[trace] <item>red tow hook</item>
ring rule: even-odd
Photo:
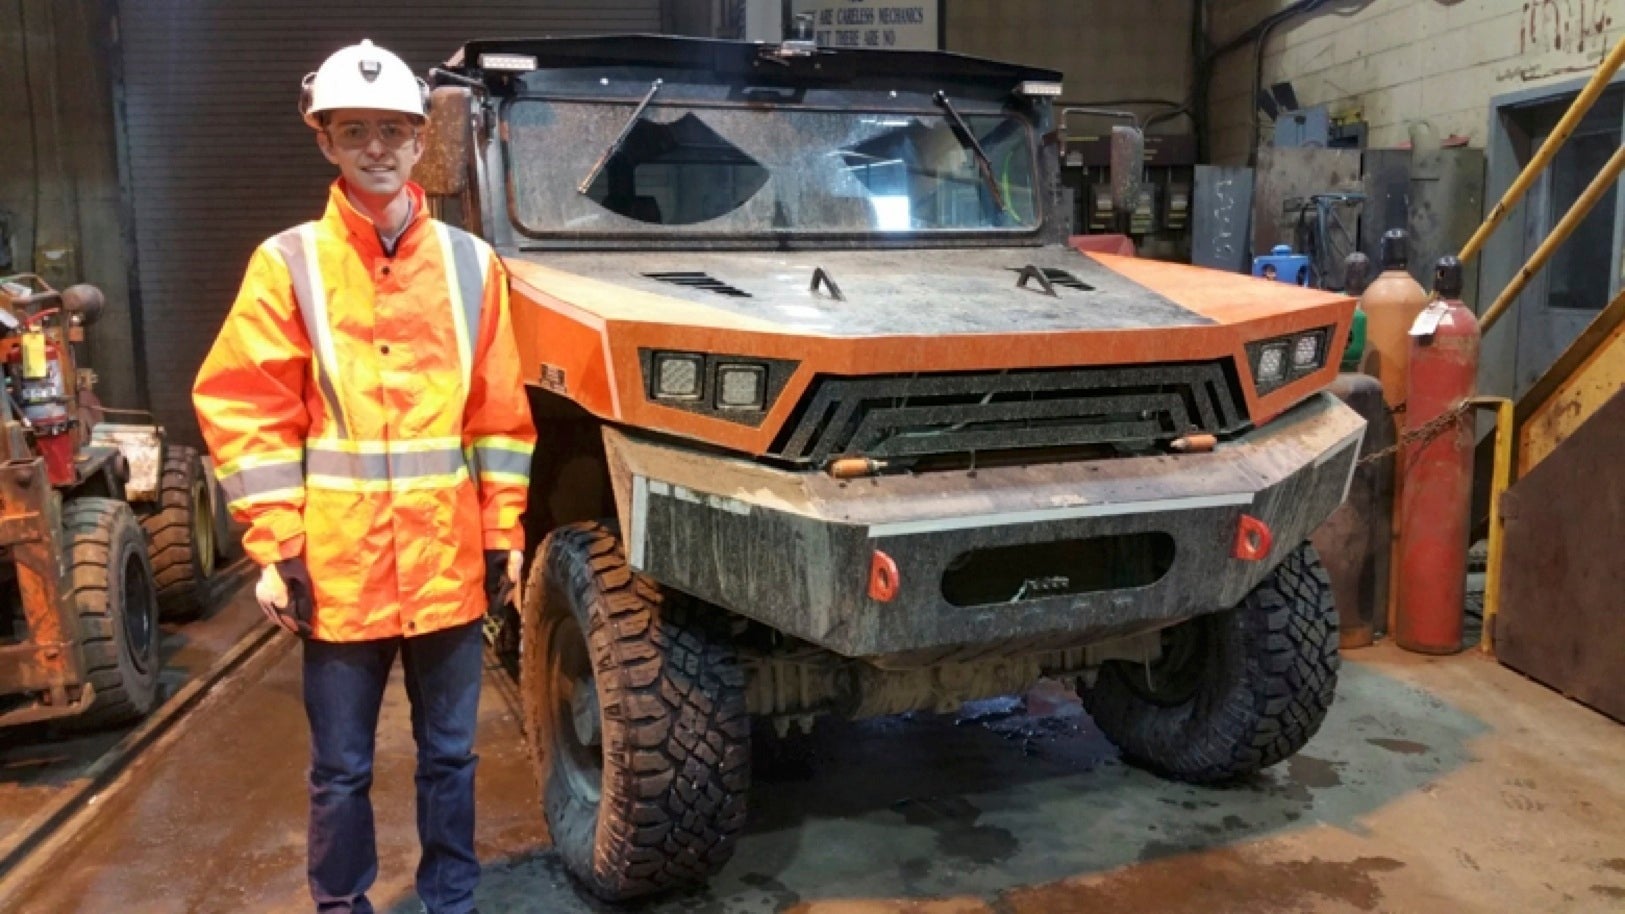
[[[869,576],[868,593],[871,598],[879,602],[890,602],[897,594],[900,584],[899,570],[894,560],[885,553],[877,549],[873,554]]]
[[[1233,553],[1235,558],[1250,561],[1259,561],[1265,558],[1270,551],[1272,542],[1272,532],[1266,523],[1250,515],[1243,513],[1240,517],[1234,542]]]

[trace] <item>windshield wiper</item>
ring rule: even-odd
[[[595,162],[587,175],[578,185],[578,193],[585,195],[611,157],[615,155],[624,143],[633,128],[641,118],[644,111],[660,88],[664,80],[656,79],[651,85],[645,95],[625,123],[618,135]]]
[[[938,90],[934,96],[934,101],[944,109],[956,127],[955,134],[961,138],[961,143],[973,152],[998,211],[1002,213],[1008,210],[993,170],[992,161],[944,91]]]

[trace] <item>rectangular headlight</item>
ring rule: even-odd
[[[701,394],[704,359],[701,355],[692,353],[656,353],[654,357],[654,395],[661,399],[698,399]]]
[[[718,367],[716,406],[720,409],[760,410],[764,406],[766,373],[765,366],[745,364],[723,364]]]

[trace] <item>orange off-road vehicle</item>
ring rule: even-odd
[[[600,896],[618,900],[705,878],[725,863],[745,821],[752,728],[803,726],[824,713],[858,717],[955,708],[967,700],[1020,692],[1045,675],[1077,683],[1085,708],[1128,759],[1178,779],[1218,783],[1286,759],[1316,732],[1334,695],[1338,629],[1326,577],[1306,538],[1344,499],[1365,423],[1328,393],[1355,304],[1347,297],[1186,266],[1078,252],[1067,244],[1053,107],[1059,73],[939,52],[831,51],[810,46],[635,36],[473,42],[438,70],[423,178],[441,216],[487,238],[504,258],[539,431],[527,524],[536,545],[518,618],[493,618],[493,638],[516,665],[552,836],[570,871]]]

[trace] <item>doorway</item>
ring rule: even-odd
[[[1510,372],[1503,371],[1500,387],[1521,398],[1620,289],[1625,260],[1625,210],[1618,185],[1607,192],[1525,289],[1516,304],[1516,341],[1512,348]],[[1542,243],[1625,139],[1625,84],[1616,83],[1604,92],[1529,191],[1502,231],[1504,257],[1485,260],[1485,289],[1501,290]],[[1492,151],[1511,152],[1511,161],[1492,168],[1488,199],[1497,199],[1552,132],[1577,93],[1564,88],[1525,98],[1498,100],[1496,121],[1500,134]],[[1488,275],[1492,263],[1500,276]]]

